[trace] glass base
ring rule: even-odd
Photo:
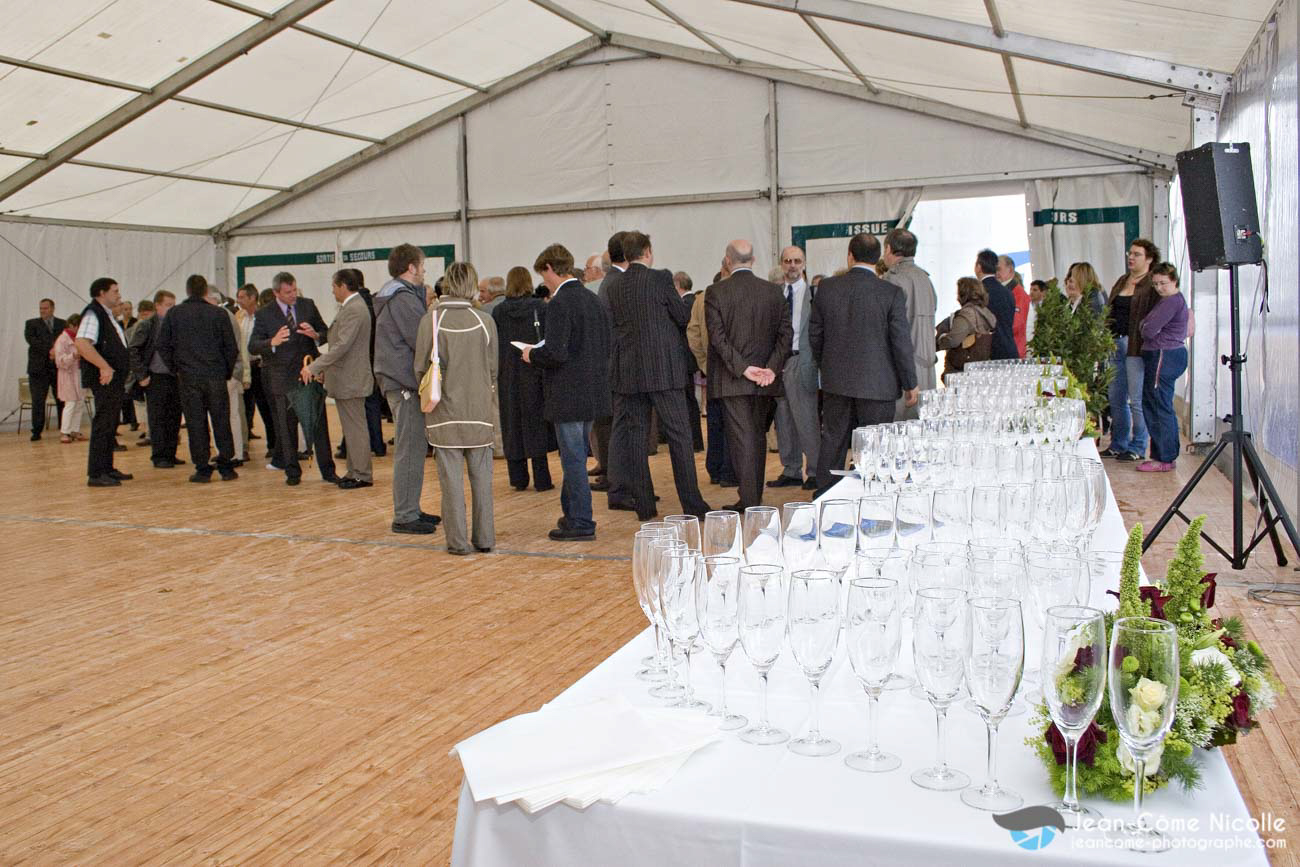
[[[648,667],[637,671],[635,674],[636,679],[643,681],[657,683],[663,681],[667,675],[666,669],[658,668]]]
[[[745,730],[739,736],[742,740],[752,744],[761,745],[773,745],[783,743],[789,740],[790,736],[788,732],[778,728],[760,723]]]
[[[961,799],[967,805],[977,809],[1000,813],[1008,812],[1024,805],[1024,799],[1017,793],[998,787],[985,786],[978,789],[969,788],[962,792]]]
[[[1078,829],[1081,825],[1083,819],[1088,819],[1094,822],[1102,818],[1102,813],[1081,804],[1072,807],[1062,801],[1049,805],[1061,815],[1067,827],[1071,829]]]
[[[910,675],[894,673],[891,673],[887,679],[883,689],[890,690],[899,690],[912,688],[916,683],[915,678]]]
[[[1012,701],[1012,704],[1004,717],[1011,717],[1024,715],[1028,712],[1025,703],[1018,698]],[[969,698],[960,704],[963,709],[979,716],[980,711],[973,699]]]
[[[646,668],[662,668],[659,660],[655,654],[644,656],[639,663]]]
[[[876,752],[863,751],[852,753],[846,756],[844,760],[845,765],[855,770],[876,773],[886,772],[898,769],[901,765],[901,759],[896,755],[877,750]]]
[[[1154,854],[1167,851],[1173,846],[1168,836],[1157,830],[1130,822],[1123,825],[1123,830],[1113,833],[1109,838],[1116,846],[1129,851],[1147,854]]]
[[[841,747],[840,742],[817,735],[809,735],[789,741],[788,750],[798,755],[812,757],[823,757],[832,755],[840,751]]]
[[[709,716],[719,718],[718,729],[725,731],[733,731],[746,727],[749,722],[747,717],[729,712],[724,716],[716,709],[709,711]]]
[[[939,791],[953,791],[965,788],[970,784],[970,777],[963,772],[948,768],[927,768],[914,772],[911,776],[912,782],[923,788]]]
[[[684,693],[684,688],[678,684],[672,683],[663,683],[652,688],[648,692],[651,697],[662,699],[679,699]]]
[[[700,700],[693,695],[689,696],[685,696],[669,705],[674,708],[692,710],[702,710],[706,712],[710,711],[713,707],[708,703]]]

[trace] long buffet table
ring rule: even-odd
[[[452,862],[457,867],[495,867],[499,865],[688,865],[764,867],[781,865],[952,864],[1004,864],[1021,857],[1043,865],[1169,862],[1179,865],[1267,864],[1267,856],[1221,752],[1200,754],[1204,786],[1193,794],[1168,788],[1146,799],[1146,808],[1181,848],[1159,855],[1134,854],[1106,846],[1103,833],[1068,832],[1035,851],[1024,849],[986,813],[963,805],[957,792],[928,792],[909,781],[911,771],[934,763],[936,740],[933,708],[906,690],[887,691],[880,705],[880,746],[902,757],[902,769],[882,774],[861,773],[843,765],[844,754],[866,747],[867,701],[841,650],[823,685],[822,733],[843,744],[839,754],[824,758],[801,758],[782,745],[762,747],[743,742],[733,733],[695,754],[668,784],[653,792],[579,810],[560,803],[531,816],[513,804],[476,803],[465,785],[460,796]],[[653,650],[653,638],[648,628],[559,696],[556,703],[573,704],[619,693],[636,705],[661,706],[633,676],[640,658]],[[999,779],[1031,805],[1054,801],[1044,768],[1023,741],[1032,734],[1027,713],[1005,719],[999,741]],[[771,673],[771,722],[797,735],[807,723],[810,689],[786,651]],[[968,773],[977,786],[984,779],[985,729],[978,715],[956,704],[948,713],[948,763]],[[738,647],[728,668],[730,710],[757,718],[759,679]],[[1094,548],[1122,549],[1126,532],[1113,497],[1110,493]],[[696,654],[692,670],[697,693],[708,702],[717,700],[719,671],[708,654]],[[1108,818],[1130,818],[1132,805],[1087,800]],[[861,484],[846,478],[827,497],[857,496]],[[906,626],[898,671],[911,672],[910,635]],[[1113,609],[1115,600],[1094,585],[1090,604]],[[1036,629],[1027,627],[1027,656],[1037,659]],[[1080,454],[1096,456],[1093,442],[1080,442]]]

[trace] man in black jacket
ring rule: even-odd
[[[235,451],[230,421],[229,395],[226,384],[232,375],[240,353],[229,313],[207,301],[208,285],[204,276],[195,274],[186,280],[186,300],[174,308],[163,318],[157,351],[166,367],[177,375],[180,401],[187,423],[187,435],[194,472],[190,478],[190,482],[205,483],[211,479],[209,419],[217,447],[216,466],[222,480],[229,481],[238,477],[233,465]]]
[[[873,265],[880,259],[881,244],[873,234],[856,234],[848,244],[848,274],[822,279],[813,303],[809,324],[810,347],[820,371],[823,396],[823,425],[817,472],[818,497],[839,480],[829,471],[843,468],[853,428],[893,421],[896,401],[903,395],[909,407],[918,402],[917,376],[905,296],[901,288],[876,276]]]
[[[682,511],[703,518],[710,506],[700,496],[684,391],[688,381],[685,330],[690,312],[680,301],[669,270],[652,270],[653,252],[648,235],[631,230],[623,235],[622,248],[629,264],[627,272],[610,289],[607,296],[614,330],[610,385],[614,394],[614,412],[610,448],[612,478],[626,480],[634,501],[619,505],[634,508],[643,522],[657,515],[654,491],[645,449],[652,407],[667,438],[676,487]]]
[[[54,316],[55,303],[52,299],[44,298],[39,301],[39,317],[25,321],[24,335],[28,348],[27,371],[32,404],[31,427],[31,441],[39,441],[45,426],[46,401],[50,390],[54,390],[58,412],[54,426],[57,427],[63,411],[64,403],[57,399],[57,368],[53,359],[53,345],[58,336],[66,327],[66,321]]]
[[[573,276],[574,261],[570,252],[560,244],[552,244],[540,253],[533,265],[552,295],[546,310],[545,344],[522,350],[522,359],[543,369],[543,415],[554,427],[563,470],[561,505],[563,515],[549,537],[559,541],[593,540],[596,534],[586,465],[592,420],[610,416],[609,380],[610,330],[609,313],[603,304]]]
[[[106,276],[93,281],[90,287],[91,303],[84,309],[76,337],[76,345],[81,358],[80,367],[83,387],[92,389],[95,409],[88,452],[88,487],[111,487],[133,478],[131,474],[116,470],[113,465],[113,455],[116,447],[115,434],[124,398],[124,385],[129,367],[129,358],[122,326],[113,313],[120,301],[120,291],[117,281]]]
[[[612,420],[610,416],[595,419],[592,428],[592,449],[598,465],[589,473],[595,477],[590,488],[595,491],[608,492],[609,502],[614,503],[631,498],[626,479],[616,479],[610,476],[609,468],[610,462],[609,456]],[[623,231],[617,231],[608,239],[606,252],[602,256],[603,277],[596,291],[598,298],[608,309],[608,295],[610,288],[620,280],[628,268],[622,248]]]
[[[263,383],[269,394],[276,431],[276,451],[272,466],[285,472],[287,486],[300,485],[301,469],[297,454],[298,420],[287,399],[288,392],[300,379],[304,357],[317,355],[317,344],[327,340],[327,329],[314,303],[309,298],[299,297],[295,277],[287,272],[279,272],[273,279],[274,301],[256,312],[248,350],[262,357]],[[323,409],[316,421],[313,449],[323,481],[338,483],[330,442],[326,416]]]
[[[981,280],[988,294],[988,308],[996,320],[992,341],[990,359],[1015,359],[1021,357],[1014,337],[1015,301],[1011,291],[997,279],[998,256],[991,249],[982,249],[977,255],[974,268],[976,278]]]
[[[132,377],[144,389],[151,448],[151,461],[156,468],[169,469],[186,462],[177,458],[180,425],[182,417],[178,379],[174,372],[163,359],[158,350],[163,322],[175,303],[175,295],[167,290],[159,290],[154,297],[154,316],[141,322],[132,334],[128,348],[130,356]]]

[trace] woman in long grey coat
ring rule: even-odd
[[[441,400],[432,412],[426,414],[427,441],[434,447],[442,496],[442,516],[449,554],[470,554],[463,486],[464,471],[468,470],[473,506],[472,544],[479,552],[488,553],[495,545],[492,488],[493,443],[497,418],[495,393],[498,364],[497,333],[492,317],[474,308],[472,301],[477,292],[478,276],[472,264],[457,261],[446,269],[441,298],[423,317],[416,338],[414,372],[420,381],[429,367],[436,325],[441,378]]]

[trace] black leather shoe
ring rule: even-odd
[[[287,486],[296,486],[300,485],[301,481],[300,477],[296,476],[287,477],[285,482]]]
[[[393,533],[406,534],[428,535],[436,532],[436,525],[417,520],[412,522],[402,523],[392,522],[391,529]]]
[[[349,477],[345,477],[338,482],[338,488],[346,490],[373,487],[373,482]]]
[[[249,437],[250,440],[258,439],[262,439],[262,437],[254,432],[250,432]]]
[[[518,492],[522,492],[527,491],[529,486],[526,484],[522,485],[512,485],[513,490]]]
[[[116,443],[113,447],[113,452],[124,452],[128,450],[126,445],[120,443]]]
[[[805,490],[817,490],[818,485],[815,479],[810,477],[803,482],[802,489]]]
[[[231,466],[235,468],[242,467],[246,463],[245,459],[240,458],[238,459],[233,459],[231,462]]]
[[[233,469],[219,472],[221,481],[231,481],[239,478],[238,473]]]
[[[606,475],[607,471],[604,467],[598,466],[587,471],[588,476],[602,476]]]
[[[476,546],[475,550],[480,553],[491,553],[493,549],[489,547],[478,547]]]
[[[177,466],[184,465],[187,463],[186,461],[177,457],[171,457],[171,462]]]
[[[133,479],[133,475],[114,469],[109,471],[107,475],[118,481],[127,481]]]
[[[610,485],[607,479],[598,479],[598,480],[590,482],[589,486],[591,491],[600,492],[606,492],[610,489]]]
[[[327,475],[322,475],[322,481],[337,485],[341,481],[341,477],[334,473],[331,473]]]
[[[172,461],[165,459],[153,462],[153,467],[161,469],[171,469],[176,467],[176,464]]]
[[[723,506],[720,510],[729,511],[733,511],[743,515],[746,507],[738,502],[733,504]]]
[[[103,475],[96,477],[90,477],[87,483],[89,487],[107,487],[120,486],[120,481],[108,475]]]
[[[548,533],[550,539],[558,541],[592,541],[596,538],[594,530],[587,531],[571,529],[567,527],[561,528],[557,527]]]
[[[546,492],[554,489],[555,485],[553,484],[549,484],[542,486],[536,486],[535,489],[536,492]]]
[[[612,502],[607,505],[610,510],[621,511],[626,511],[637,512],[637,505],[632,501],[624,501],[622,502]]]
[[[387,448],[381,448],[379,449],[372,449],[372,456],[375,457],[382,458],[387,456]]]
[[[800,478],[796,478],[782,474],[775,479],[767,483],[766,487],[771,488],[794,487],[801,487],[804,481]]]
[[[736,488],[740,485],[737,479],[722,479],[716,484],[720,487],[725,488]]]
[[[436,526],[442,522],[441,516],[420,511],[418,520],[422,522]]]
[[[304,461],[312,459],[312,452],[309,450],[305,451],[297,452],[297,456],[300,461]]]
[[[211,481],[211,473],[194,472],[189,478],[189,481],[195,483],[207,483]]]
[[[38,433],[32,433],[30,437],[30,441],[34,442],[42,440],[42,435]]]

